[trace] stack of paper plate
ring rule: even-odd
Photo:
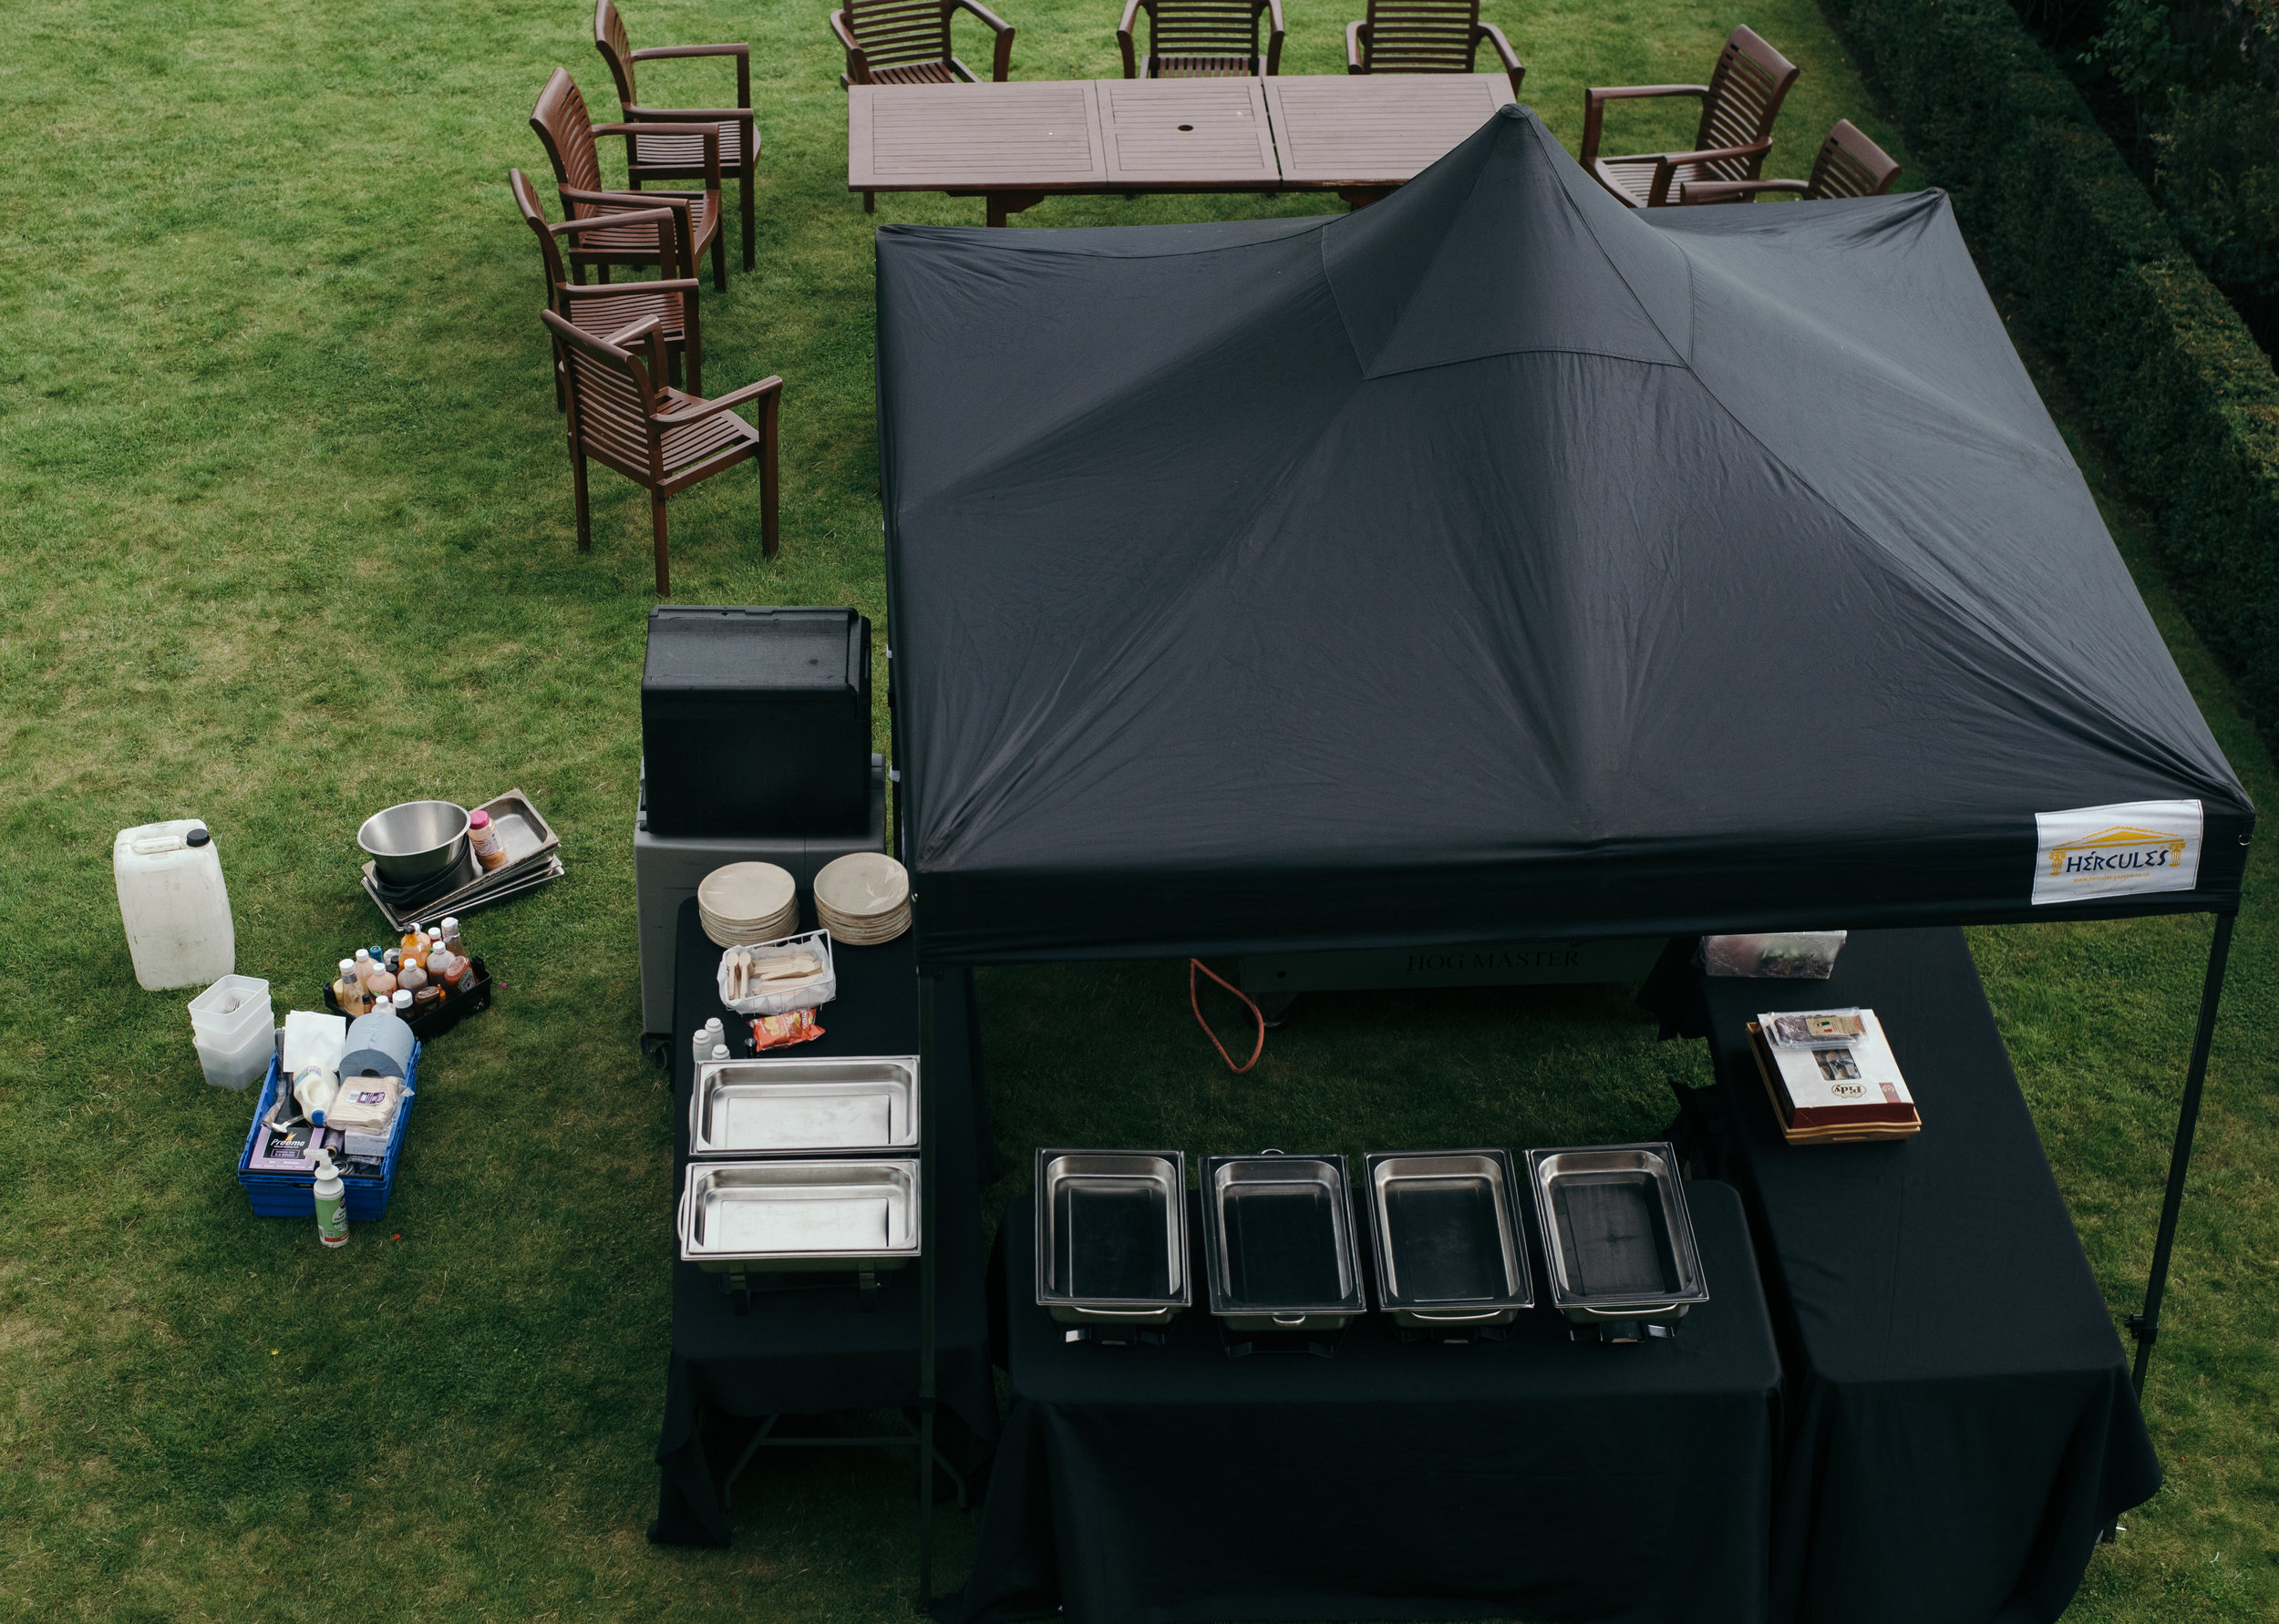
[[[723,948],[754,945],[786,936],[798,930],[799,915],[796,882],[787,870],[773,864],[754,861],[731,864],[712,871],[699,884],[696,894],[702,925],[710,940]]]
[[[909,930],[911,920],[910,891],[907,872],[899,862],[881,852],[856,852],[836,859],[819,871],[813,886],[818,919],[835,941],[848,945],[870,945],[889,941]]]

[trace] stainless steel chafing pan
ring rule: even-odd
[[[1036,1299],[1060,1324],[1160,1329],[1191,1303],[1185,1167],[1183,1152],[1040,1149],[1036,1156]]]
[[[1519,1221],[1513,1170],[1509,1153],[1500,1148],[1366,1155],[1365,1200],[1377,1278],[1379,1305],[1405,1327],[1439,1330],[1507,1324],[1534,1300],[1523,1231]]]
[[[1674,1323],[1694,1304],[1709,1300],[1675,1153],[1668,1143],[1528,1150],[1526,1156],[1531,1190],[1543,1237],[1552,1304],[1573,1323],[1588,1325],[1614,1321]]]
[[[915,1149],[919,1138],[920,1074],[916,1056],[855,1058],[777,1057],[710,1063],[699,1067],[691,1100],[689,1142],[691,1158]]]
[[[710,1270],[753,1272],[880,1269],[904,1265],[920,1255],[919,1164],[913,1159],[873,1158],[690,1163],[679,1209],[680,1257]]]
[[[1233,1331],[1326,1331],[1339,1329],[1366,1308],[1343,1156],[1290,1156],[1270,1149],[1255,1156],[1212,1156],[1204,1164],[1202,1202],[1211,1311]]]

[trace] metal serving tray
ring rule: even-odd
[[[1234,1331],[1311,1331],[1337,1330],[1366,1309],[1343,1156],[1293,1156],[1270,1149],[1253,1156],[1217,1156],[1205,1159],[1202,1202],[1211,1312]]]
[[[753,1161],[690,1164],[679,1209],[680,1258],[712,1271],[768,1272],[888,1269],[903,1265],[919,1256],[920,1168],[916,1159],[861,1159]]]
[[[921,1101],[917,1056],[821,1058],[789,1057],[744,1059],[706,1064],[698,1069],[690,1106],[689,1153],[692,1158],[909,1150],[918,1146]]]
[[[1609,1321],[1672,1322],[1708,1297],[1675,1152],[1667,1142],[1603,1146],[1528,1150],[1525,1157],[1545,1249],[1552,1303],[1573,1323],[1588,1325]]]
[[[1408,1153],[1371,1153],[1365,1157],[1366,1205],[1377,1270],[1379,1305],[1405,1327],[1434,1329],[1506,1324],[1533,1302],[1532,1282],[1516,1204],[1516,1183],[1510,1155],[1500,1148]]]
[[[476,808],[489,814],[504,848],[507,861],[494,874],[512,869],[534,858],[559,848],[560,839],[522,790],[511,789]]]
[[[1161,1327],[1191,1303],[1184,1152],[1041,1149],[1036,1154],[1036,1300],[1059,1323],[1077,1325]]]

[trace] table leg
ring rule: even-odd
[[[993,191],[985,194],[986,211],[985,225],[995,228],[1006,226],[1008,215],[1027,210],[1041,202],[1045,194],[1040,191]]]

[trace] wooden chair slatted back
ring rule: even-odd
[[[565,360],[570,399],[579,438],[588,452],[614,464],[639,466],[661,479],[658,431],[652,418],[657,406],[650,378],[663,372],[662,344],[653,331],[647,365],[634,352],[620,349],[572,325],[549,311],[547,325],[559,343]]]
[[[848,26],[872,69],[947,62],[951,56],[949,6],[941,0],[846,0],[844,11]]]
[[[635,67],[628,32],[613,0],[597,0],[594,25],[595,44],[610,70],[619,96],[622,109],[639,105],[635,84]]]
[[[540,242],[543,262],[546,305],[552,308],[558,302],[556,289],[569,280],[554,238],[534,190],[519,168],[510,170],[510,189],[519,211]]]
[[[1479,0],[1369,0],[1365,64],[1371,73],[1472,72],[1480,13]]]
[[[1879,196],[1887,190],[1898,175],[1901,166],[1848,119],[1838,121],[1822,145],[1810,176],[1805,197],[1811,199],[1833,199]]]
[[[1779,109],[1799,70],[1746,26],[1736,28],[1721,53],[1705,100],[1695,150],[1714,150],[1758,143],[1769,138]],[[1703,166],[1706,178],[1739,180],[1755,178],[1761,164],[1760,159],[1726,159]]]
[[[581,93],[566,70],[557,67],[541,93],[530,121],[546,149],[560,186],[581,190],[603,190],[601,172],[593,126]],[[581,218],[597,211],[592,204],[574,204],[571,211]]]
[[[1257,57],[1260,54],[1259,18],[1265,8],[1264,0],[1142,0],[1150,20],[1150,55],[1153,57],[1206,56]]]

